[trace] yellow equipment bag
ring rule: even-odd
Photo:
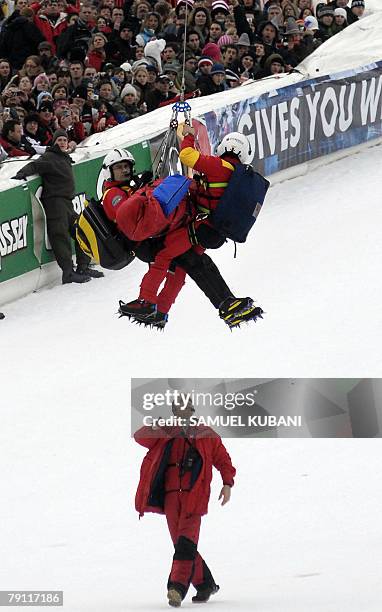
[[[77,241],[85,254],[94,259],[97,264],[107,269],[118,270],[123,268],[133,261],[135,254],[132,250],[132,243],[122,234],[117,229],[116,225],[108,219],[101,204],[93,198],[86,206],[77,219],[76,234]]]

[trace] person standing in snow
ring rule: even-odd
[[[212,475],[212,466],[219,470],[223,483],[219,498],[222,506],[229,502],[236,471],[232,464],[231,459],[219,435],[208,427],[191,425],[190,419],[194,412],[194,408],[190,400],[185,407],[174,403],[172,409],[174,417],[182,419],[181,425],[172,427],[160,428],[155,425],[139,429],[134,436],[136,442],[149,449],[142,464],[135,502],[136,509],[141,517],[146,512],[165,514],[175,550],[167,586],[168,602],[170,606],[179,607],[187,592],[191,582],[198,593],[191,600],[196,603],[206,602],[212,594],[216,593],[219,589],[206,563],[198,551],[198,542],[202,516],[207,513]]]

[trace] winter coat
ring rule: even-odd
[[[104,64],[106,57],[105,53],[101,51],[95,50],[91,51],[89,51],[87,55],[85,60],[86,66],[94,67],[97,71],[97,72],[101,72],[102,66]]]
[[[73,212],[72,200],[75,194],[75,185],[72,167],[73,161],[68,153],[61,151],[57,144],[47,148],[45,153],[39,158],[25,165],[16,175],[17,178],[22,178],[38,174],[41,176],[43,185],[42,200],[46,212],[47,218],[59,218],[65,209]]]
[[[224,82],[219,85],[217,85],[213,82],[212,77],[208,75],[206,79],[198,80],[197,85],[200,91],[202,96],[209,95],[227,90],[226,89]]]
[[[54,55],[56,52],[56,39],[65,31],[68,26],[67,15],[66,13],[60,13],[56,20],[50,18],[46,15],[42,14],[37,14],[41,5],[37,3],[31,5],[32,10],[36,13],[34,19],[34,23],[41,33],[46,41],[52,44],[52,50]]]
[[[124,62],[132,60],[134,57],[136,47],[131,45],[128,41],[121,39],[119,31],[113,30],[107,43],[105,47],[106,54],[108,59],[113,62],[121,64]]]
[[[8,157],[31,156],[35,154],[36,152],[30,143],[24,135],[19,143],[14,143],[8,140],[3,137],[0,137],[0,145],[4,150],[7,153]]]
[[[144,111],[139,109],[136,104],[129,105],[125,105],[121,102],[119,102],[114,104],[114,108],[118,122],[122,123],[127,121],[138,117],[142,115]]]
[[[85,55],[88,49],[88,44],[92,36],[91,29],[89,26],[80,19],[78,19],[75,23],[64,30],[56,40],[57,48],[57,55],[60,57],[67,57],[69,52],[73,50],[73,48],[82,48]]]
[[[196,451],[191,474],[192,489],[187,493],[186,508],[186,513],[202,515],[207,514],[212,476],[212,466],[219,470],[224,484],[233,485],[236,471],[232,464],[231,459],[219,436],[210,427],[192,427],[188,439]],[[150,427],[142,427],[134,436],[136,442],[149,449],[142,463],[139,482],[135,500],[135,506],[141,517],[145,512],[164,514],[165,484],[165,473],[173,441],[177,437],[181,435],[181,430],[177,427],[168,428],[155,431],[156,436]]]
[[[22,68],[26,58],[30,55],[34,55],[38,54],[38,45],[45,39],[38,28],[25,17],[21,16],[16,10],[5,23],[0,35],[0,56],[7,58],[10,62],[13,68],[18,70]]]
[[[163,103],[165,103],[172,98],[172,95],[170,94],[166,96],[159,91],[159,89],[155,89],[148,92],[146,98],[147,107],[147,111],[149,112],[156,109]]]

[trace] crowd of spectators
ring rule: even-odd
[[[183,58],[186,97],[207,95],[239,86],[248,79],[260,79],[273,74],[291,71],[321,44],[361,17],[365,9],[365,0],[336,0],[318,3],[314,0],[95,0],[15,0],[0,0],[0,159],[43,153],[52,141],[53,133],[59,128],[65,129],[70,139],[70,152],[89,135],[106,130],[176,100],[181,89]],[[186,8],[187,14],[186,46],[184,55],[184,43]]]

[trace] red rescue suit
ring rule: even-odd
[[[128,186],[110,180],[105,182],[104,187],[104,192],[102,200],[103,207],[108,218],[117,223],[118,228],[123,232],[123,230],[118,223],[117,218],[117,214],[119,210],[126,202],[132,194],[132,189]],[[156,302],[159,311],[163,313],[168,313],[176,299],[185,282],[185,278],[186,274],[184,270],[177,265],[174,271],[169,271],[166,267],[165,280],[165,285],[159,294]]]
[[[149,450],[142,464],[139,484],[136,495],[136,508],[141,517],[145,511],[162,513],[166,515],[168,526],[175,550],[167,587],[176,587],[184,598],[191,582],[197,590],[208,587],[213,587],[215,583],[210,570],[197,549],[202,515],[207,513],[213,465],[220,471],[224,484],[233,486],[236,471],[220,437],[208,427],[189,428],[186,432],[176,427],[153,431],[150,427],[142,427],[135,435],[135,440]]]

